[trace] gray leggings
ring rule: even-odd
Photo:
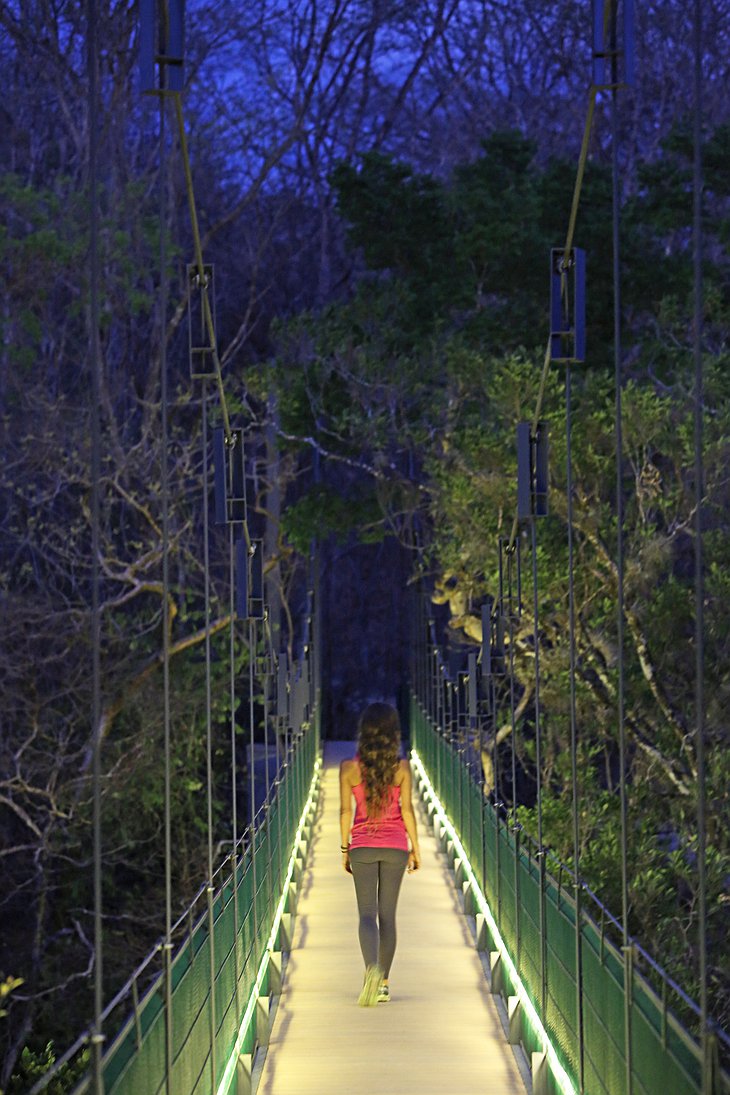
[[[403,875],[408,861],[408,852],[394,848],[363,847],[350,850],[350,861],[356,892],[359,915],[359,940],[366,967],[377,964],[383,971],[384,976],[388,978],[396,947],[396,907]]]

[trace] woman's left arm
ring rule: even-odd
[[[408,862],[408,872],[414,871],[419,869],[421,865],[421,860],[415,815],[412,803],[412,781],[409,761],[405,760],[401,762],[403,767],[403,777],[400,785],[401,803],[401,811],[406,829],[411,845]]]

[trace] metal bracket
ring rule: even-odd
[[[214,264],[204,264],[202,279],[197,264],[187,264],[188,313],[188,338],[190,379],[214,379],[217,375],[213,362],[214,349],[211,345],[210,336],[205,319],[204,297],[207,297],[212,317],[214,335],[216,330],[216,310],[214,284]]]
[[[263,572],[263,540],[252,540],[250,552],[245,540],[241,537],[236,543],[236,612],[239,619],[262,619],[264,615]]]
[[[512,1045],[519,1045],[522,1040],[522,1004],[520,998],[515,995],[508,996],[508,1004],[507,1008],[508,1016],[508,1043]]]
[[[291,950],[294,927],[292,913],[284,912],[281,917],[279,929],[279,950],[288,954]]]
[[[533,1095],[548,1095],[548,1080],[549,1072],[546,1052],[533,1052],[531,1054],[532,1089]]]
[[[490,975],[490,992],[495,995],[503,993],[504,983],[502,963],[502,958],[499,951],[494,950],[489,952]]]
[[[251,552],[249,558],[249,571],[250,581],[248,593],[248,607],[249,619],[264,619],[264,582],[263,578],[264,568],[264,547],[263,540],[256,539],[251,542]]]
[[[231,430],[231,439],[227,441],[223,427],[218,427],[213,430],[214,473],[215,521],[218,525],[237,521],[242,522],[246,520],[245,474],[245,463],[243,429],[239,428]]]
[[[475,937],[475,946],[478,951],[483,952],[487,951],[489,944],[489,937],[486,918],[483,913],[479,912],[476,914]]]
[[[464,914],[468,916],[475,916],[477,911],[477,903],[474,894],[472,884],[469,880],[464,880],[461,886],[464,905]]]
[[[550,315],[551,319],[550,342],[550,354],[552,362],[585,362],[586,349],[585,306],[585,251],[579,248],[572,248],[567,255],[563,248],[552,248],[551,252],[550,269]]]
[[[509,537],[499,537],[499,554],[500,580],[503,590],[502,602],[504,615],[507,620],[518,621],[522,616],[521,585],[521,541],[518,535],[511,543]]]
[[[140,32],[139,37],[140,87],[142,94],[163,94],[167,92],[181,92],[184,88],[184,40],[185,0],[140,0]]]
[[[258,1047],[265,1047],[269,1045],[271,1023],[270,1012],[270,1001],[268,995],[259,995],[256,1004],[256,1042]]]
[[[488,679],[494,676],[502,676],[505,672],[504,620],[498,603],[488,596],[485,603],[482,607],[482,677]]]
[[[624,86],[633,86],[635,82],[635,37],[634,0],[593,0],[593,85],[602,89]]]
[[[283,960],[281,950],[275,950],[270,953],[269,962],[269,983],[270,991],[272,996],[278,996],[281,994],[283,985]]]
[[[546,422],[539,422],[536,434],[532,434],[530,423],[524,422],[517,425],[518,513],[519,520],[546,516],[548,512],[548,428]]]
[[[289,717],[290,690],[288,660],[288,655],[286,651],[282,651],[279,655],[277,669],[277,715],[286,723],[288,723]]]
[[[467,697],[468,725],[470,731],[474,732],[477,728],[478,721],[477,662],[477,656],[475,652],[468,653],[468,664],[466,684]]]
[[[253,1075],[253,1053],[239,1053],[236,1062],[235,1085],[235,1095],[252,1095],[253,1091],[252,1077]]]

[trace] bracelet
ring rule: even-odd
[[[340,849],[342,853],[345,853],[349,851],[349,845],[342,845],[341,844]]]

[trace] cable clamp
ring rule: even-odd
[[[207,291],[211,282],[211,277],[209,272],[209,268],[204,267],[202,277],[197,267],[194,267],[194,271],[191,276],[191,282],[194,287],[203,291]]]

